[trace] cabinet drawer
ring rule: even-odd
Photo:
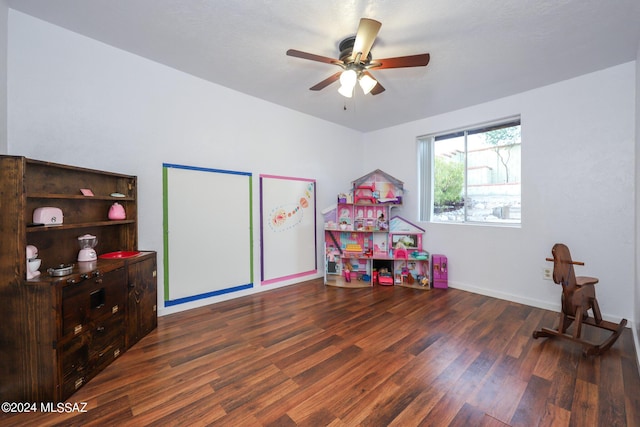
[[[78,373],[74,373],[74,374],[64,378],[62,384],[62,397],[61,401],[64,401],[89,380],[87,378],[84,374]]]
[[[101,358],[113,348],[114,350],[119,348],[122,352],[122,345],[120,344],[120,340],[124,335],[124,315],[120,314],[106,319],[106,320],[100,322],[96,322],[91,333],[91,342],[89,355],[92,360]]]
[[[105,318],[105,320],[88,323],[83,332],[74,337],[61,347],[62,381],[63,399],[69,396],[93,377],[124,351],[124,313]]]
[[[61,353],[61,358],[63,381],[66,381],[71,378],[76,379],[85,375],[87,370],[89,359],[90,335],[86,333],[74,338],[62,346]]]
[[[124,268],[106,273],[102,277],[91,278],[77,284],[64,287],[62,293],[62,335],[82,333],[90,321],[106,317],[123,311],[126,298],[126,285]]]
[[[98,351],[94,352],[90,355],[90,361],[89,363],[91,367],[92,376],[96,374],[103,369],[114,360],[123,353],[125,349],[124,344],[124,336],[120,335],[114,340],[109,342]]]

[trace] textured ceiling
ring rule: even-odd
[[[8,0],[11,8],[185,72],[258,98],[361,131],[371,131],[461,108],[549,84],[637,59],[640,38],[640,0],[482,0],[350,0]],[[340,96],[335,83],[319,92],[309,91],[310,87],[339,70],[336,66],[285,56],[286,49],[291,48],[330,57],[338,57],[338,42],[355,33],[361,16],[379,20],[382,26],[372,50],[373,59],[429,52],[432,62],[425,68],[377,70],[372,72],[387,90],[376,97],[358,92],[351,100]]]

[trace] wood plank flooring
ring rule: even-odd
[[[603,356],[584,358],[578,345],[565,341],[531,338],[535,328],[554,325],[557,313],[453,289],[427,291],[396,287],[349,289],[325,287],[319,279],[159,318],[159,327],[72,396],[69,403],[87,402],[87,413],[1,415],[0,425],[104,425],[325,426],[640,426],[640,381],[631,331],[627,329],[615,345]]]

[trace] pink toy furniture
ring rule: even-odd
[[[408,259],[408,253],[406,249],[402,248],[398,248],[394,250],[394,258],[399,259]]]
[[[432,257],[432,261],[433,271],[432,275],[433,285],[434,288],[441,288],[445,289],[448,288],[448,267],[447,256],[440,254],[434,254]]]
[[[375,190],[375,183],[372,183],[371,186],[360,186],[356,187],[354,197],[354,203],[358,204],[362,200],[368,201],[370,203],[375,204],[377,200],[373,197]]]

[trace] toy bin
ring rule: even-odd
[[[440,254],[433,254],[432,257],[432,279],[434,288],[440,288],[444,289],[448,288],[448,265],[447,256]]]

